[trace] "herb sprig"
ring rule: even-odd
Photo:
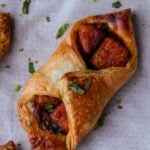
[[[69,82],[70,87],[69,85],[69,90],[71,90],[82,95],[85,93],[84,89],[81,88],[75,81],[71,80]]]
[[[73,80],[69,80],[69,90],[71,90],[79,94],[83,95],[87,89],[88,90],[90,88],[92,81],[91,77],[90,79],[89,77],[84,86],[84,88],[82,88]]]
[[[54,106],[51,104],[45,104],[44,109],[44,110],[48,111],[52,110]]]
[[[50,17],[48,16],[46,16],[46,21],[49,22],[50,22]]]
[[[24,14],[28,14],[29,12],[29,7],[31,0],[24,0],[22,7],[22,13]]]
[[[32,74],[33,73],[35,72],[34,65],[34,64],[29,57],[28,70],[28,72]]]
[[[117,0],[117,1],[112,3],[112,7],[115,8],[120,8],[122,6],[121,2]]]
[[[56,39],[60,38],[62,36],[69,26],[70,25],[66,23],[62,25],[58,30],[56,35]]]
[[[20,86],[19,84],[15,86],[14,90],[15,92],[19,92],[20,88],[21,90],[21,84]]]

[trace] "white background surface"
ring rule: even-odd
[[[12,39],[9,52],[6,56],[0,63],[0,144],[4,143],[10,139],[14,140],[16,144],[22,144],[17,148],[24,150],[29,150],[30,146],[25,131],[22,129],[18,120],[17,111],[17,101],[20,94],[26,81],[30,75],[28,72],[28,58],[34,61],[38,59],[39,63],[35,65],[36,70],[48,59],[55,50],[62,39],[55,40],[55,36],[58,29],[61,25],[67,22],[71,25],[78,20],[88,16],[121,10],[127,8],[131,8],[134,15],[133,19],[136,39],[138,48],[139,58],[139,62],[137,71],[131,80],[116,93],[105,110],[111,112],[105,119],[104,126],[89,133],[83,140],[77,150],[150,150],[150,79],[149,81],[150,73],[150,66],[149,64],[150,56],[150,1],[148,0],[140,1],[142,0],[121,0],[123,5],[120,9],[112,8],[112,3],[115,0],[97,0],[97,2],[92,2],[89,0],[32,0],[29,10],[29,14],[21,16],[22,0],[0,0],[0,3],[6,3],[8,7],[0,8],[0,12],[10,12],[12,19]],[[122,99],[122,103],[123,109],[118,109],[116,103],[115,105],[117,99]],[[14,92],[14,87],[19,83],[22,87],[18,93]],[[51,21],[47,23],[45,17],[50,15]],[[19,52],[19,48],[24,48],[24,52]],[[12,68],[5,68],[6,65],[10,65]]]

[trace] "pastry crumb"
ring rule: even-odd
[[[2,3],[0,5],[1,8],[5,8],[7,5],[8,4]]]

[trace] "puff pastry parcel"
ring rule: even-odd
[[[130,8],[119,12],[87,17],[75,23],[62,41],[55,52],[45,64],[30,77],[25,86],[25,88],[19,99],[18,106],[18,110],[21,123],[28,135],[31,145],[31,149],[36,150],[74,150],[82,139],[95,125],[101,115],[104,108],[116,91],[132,76],[136,69],[137,65],[137,52],[132,25]]]
[[[10,44],[10,15],[7,13],[0,13],[0,61],[2,58],[8,50],[8,48]]]
[[[0,146],[0,150],[16,150],[16,147],[13,141],[10,141],[5,144]]]

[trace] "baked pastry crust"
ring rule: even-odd
[[[74,24],[68,33],[63,39],[56,51],[46,63],[30,77],[25,86],[25,88],[19,99],[18,104],[18,111],[21,123],[23,127],[28,134],[30,141],[32,149],[39,150],[54,150],[62,150],[66,149],[71,150],[75,149],[81,140],[94,126],[101,115],[104,108],[114,94],[122,85],[126,83],[129,78],[133,75],[136,69],[137,65],[137,50],[133,31],[130,8],[122,11],[102,15],[92,16],[86,18],[79,21]],[[104,69],[97,70],[89,69],[87,68],[86,63],[79,52],[79,48],[76,41],[78,33],[78,31],[82,25],[87,24],[100,24],[102,23],[106,23],[113,34],[117,35],[118,38],[122,40],[125,45],[130,52],[131,56],[125,67],[108,67]],[[67,135],[58,137],[48,132],[41,129],[37,120],[31,111],[31,102],[35,100],[35,95],[45,95],[57,97],[61,96],[66,109],[69,123],[69,131]],[[91,85],[84,94],[80,94],[70,90],[68,90],[70,80],[76,80],[79,85],[91,78]],[[26,123],[29,121],[33,122],[31,126]]]
[[[2,59],[5,54],[8,50],[8,48],[10,44],[10,33],[11,35],[10,30],[10,14],[8,13],[0,13],[0,60]]]
[[[16,147],[13,141],[10,141],[5,144],[0,146],[0,150],[16,150]]]

